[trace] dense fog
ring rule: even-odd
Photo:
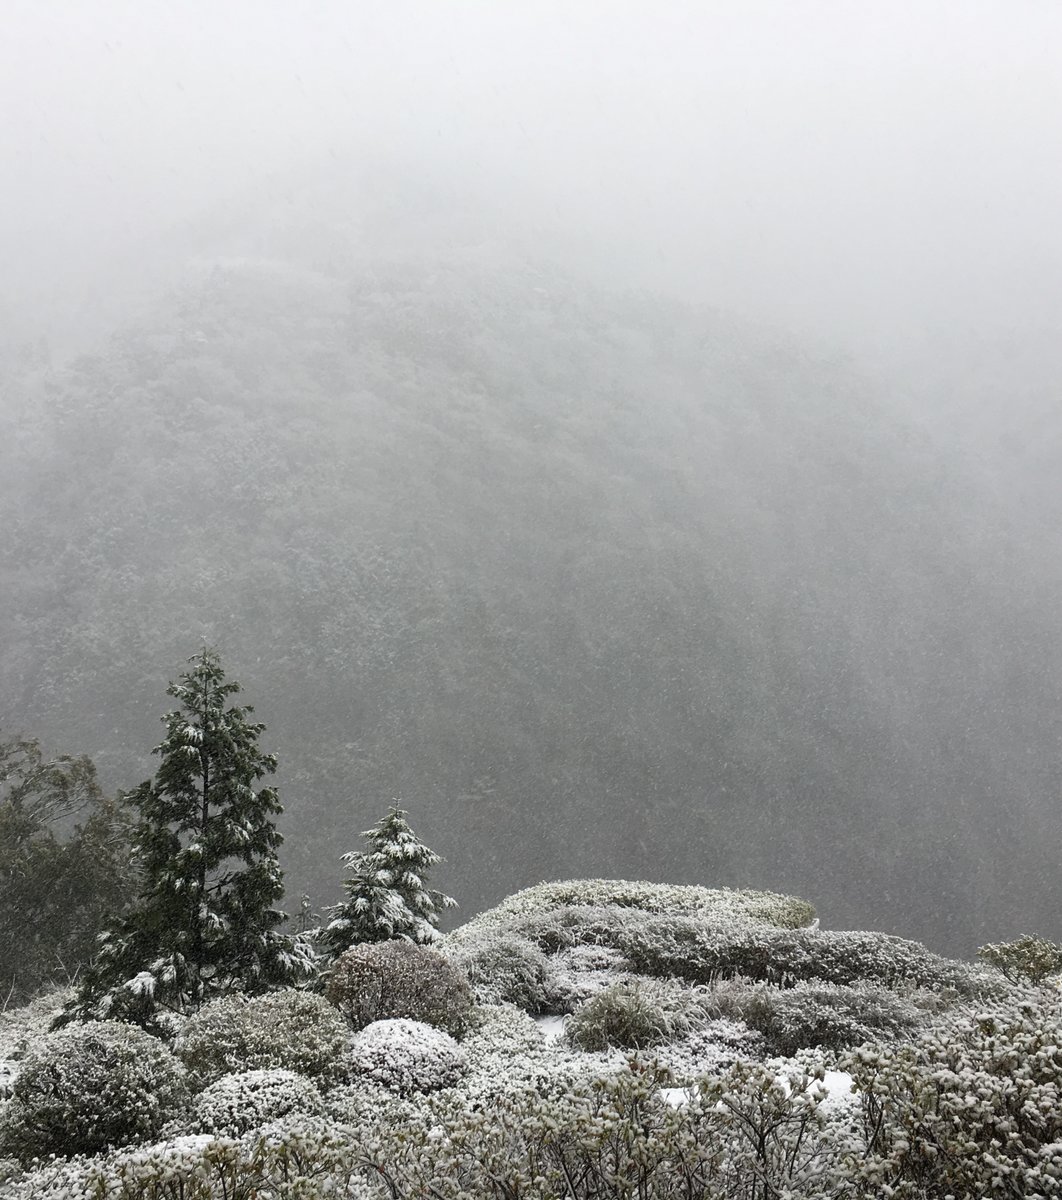
[[[1027,931],[1062,940],[1058,903],[1062,289],[1062,10],[1055,3],[801,0],[705,2],[183,3],[7,0],[0,50],[0,522],[0,733],[38,736],[50,753],[90,754],[108,790],[132,788],[150,771],[168,682],[204,642],[215,647],[268,728],[263,743],[278,754],[289,896],[335,901],[341,852],[399,795],[445,863],[436,878],[469,913],[539,879],[604,876],[777,889],[808,897],[831,928],[882,928],[957,954]]]

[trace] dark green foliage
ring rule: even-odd
[[[21,1065],[13,1089],[13,1097],[0,1116],[0,1155],[7,1154],[25,1162],[35,1157],[97,1153],[107,1147],[145,1140],[155,1135],[165,1123],[182,1115],[189,1099],[183,1066],[161,1042],[134,1026],[112,1021],[72,1025],[48,1036],[32,1048]]]
[[[259,750],[258,739],[264,727],[249,720],[252,708],[228,704],[240,685],[227,679],[216,654],[205,649],[169,692],[181,706],[163,717],[167,735],[155,751],[162,759],[154,780],[143,784],[128,797],[139,813],[138,846],[143,882],[141,894],[126,920],[102,938],[99,957],[80,987],[77,1010],[147,1022],[158,1007],[180,1012],[195,1009],[212,996],[234,991],[258,992],[296,980],[313,967],[307,943],[278,932],[285,915],[274,907],[284,891],[277,853],[281,840],[274,821],[282,810],[275,789],[256,785],[276,768],[276,758]]]
[[[341,955],[331,967],[326,984],[326,996],[356,1031],[377,1020],[405,1018],[436,1026],[457,1037],[463,1033],[471,1014],[472,994],[464,975],[448,960],[436,951],[409,941],[395,940],[355,946]]]
[[[0,1002],[26,1001],[48,982],[69,983],[95,954],[97,936],[127,906],[136,887],[136,871],[132,864],[131,821],[121,804],[102,795],[93,764],[86,756],[45,759],[36,740],[11,738],[0,741]]]
[[[427,887],[428,872],[441,861],[440,856],[420,842],[406,820],[407,813],[395,805],[376,825],[361,835],[370,844],[367,851],[348,852],[343,858],[349,876],[343,881],[348,898],[328,911],[329,920],[320,938],[330,955],[336,956],[355,944],[405,939],[422,945],[439,939],[438,924],[442,910],[456,906],[454,899]]]
[[[977,955],[987,963],[996,968],[1011,982],[1027,981],[1037,985],[1042,983],[1050,976],[1062,972],[1062,946],[1037,936],[1026,935],[1012,942],[989,944],[979,948]]]

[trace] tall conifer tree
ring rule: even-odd
[[[295,979],[313,968],[308,942],[278,932],[286,916],[275,907],[284,892],[277,852],[282,840],[274,824],[282,809],[275,789],[256,785],[276,769],[276,760],[257,746],[265,726],[250,720],[253,708],[229,703],[241,686],[226,678],[217,654],[205,648],[168,692],[180,705],[163,717],[167,735],[154,751],[162,760],[153,781],[146,781],[127,798],[139,812],[138,849],[143,871],[143,891],[128,918],[101,939],[101,952],[79,992],[77,1011],[148,1019],[158,1006],[179,1011],[193,1010],[212,996],[235,990],[255,992]]]
[[[401,938],[425,945],[441,937],[437,927],[442,909],[457,906],[454,899],[427,887],[428,871],[442,859],[419,840],[409,825],[406,811],[394,805],[379,822],[361,835],[369,844],[369,851],[353,851],[342,856],[349,875],[344,881],[347,899],[328,910],[329,921],[321,936],[329,953],[335,956],[355,944]]]

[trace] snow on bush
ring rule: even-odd
[[[988,971],[938,956],[917,943],[879,933],[775,929],[746,922],[717,926],[686,918],[659,918],[634,929],[620,947],[635,970],[646,975],[682,978],[707,985],[738,974],[780,985],[813,979],[848,985],[865,980],[891,987],[910,986],[950,989],[962,997],[991,992],[995,985]]]
[[[762,1060],[766,1051],[762,1034],[749,1028],[744,1022],[718,1018],[708,1022],[703,1028],[693,1030],[670,1043],[653,1048],[653,1057],[672,1072],[676,1083],[684,1087],[691,1085],[701,1077],[720,1074],[736,1064]]]
[[[1062,946],[1037,936],[1027,935],[1008,943],[987,944],[978,948],[978,957],[1001,972],[1005,978],[1014,983],[1043,984],[1050,976],[1062,973]]]
[[[566,1026],[566,1037],[573,1046],[586,1051],[603,1051],[611,1048],[642,1049],[675,1039],[705,1025],[709,1018],[696,993],[689,989],[654,980],[616,982],[594,996],[569,1017]]]
[[[321,1095],[312,1082],[290,1071],[281,1069],[260,1069],[224,1076],[213,1083],[194,1099],[191,1122],[196,1132],[236,1137],[266,1123],[292,1114],[309,1115],[324,1115],[325,1108]]]
[[[889,990],[865,984],[852,987],[814,982],[797,983],[792,989],[763,988],[746,1011],[745,1021],[764,1036],[768,1053],[788,1057],[803,1048],[845,1049],[870,1041],[890,1041],[909,1035],[919,1023],[919,1014],[912,1004]]]
[[[591,879],[541,883],[511,895],[494,908],[476,917],[461,929],[477,926],[504,924],[517,917],[535,915],[573,905],[638,909],[664,915],[683,915],[710,918],[718,922],[743,919],[786,928],[808,926],[815,918],[814,908],[804,900],[773,893],[751,890],[712,889],[691,885],[658,884],[641,881]]]
[[[423,1094],[400,1095],[369,1077],[363,1076],[352,1083],[341,1085],[330,1090],[325,1097],[327,1115],[331,1120],[359,1131],[372,1130],[382,1125],[395,1125],[410,1121]]]
[[[461,970],[436,950],[403,939],[357,945],[340,955],[330,968],[325,995],[356,1031],[381,1020],[401,1018],[436,1026],[455,1036],[461,1036],[474,1003],[471,989]]]
[[[352,1040],[348,1061],[353,1074],[371,1079],[402,1095],[418,1092],[428,1092],[456,1085],[468,1070],[467,1059],[458,1043],[443,1031],[418,1021],[399,1018],[373,1022],[360,1031]]]
[[[862,1047],[841,1063],[852,1074],[861,1095],[869,1143],[853,1167],[854,1181],[868,1193],[922,1196],[1062,1196],[1062,1021],[1056,1005],[1026,1004],[1011,1012],[1002,1010],[943,1024],[910,1046]]]
[[[37,1156],[94,1153],[110,1146],[139,1142],[154,1136],[166,1122],[183,1114],[189,1098],[184,1067],[162,1043],[135,1026],[108,1021],[70,1025],[43,1038],[27,1052],[13,1086],[13,1094],[0,1115],[0,1153],[26,1162]]]
[[[492,938],[485,938],[478,942],[469,941],[451,951],[449,957],[467,976],[477,1002],[481,1004],[512,1003],[531,1014],[551,1011],[554,989],[551,985],[550,963],[545,953],[531,942],[516,933]]]
[[[257,1069],[279,1068],[314,1078],[325,1084],[339,1078],[350,1034],[341,1015],[321,996],[292,988],[251,998],[238,993],[212,1001],[186,1020],[173,1046],[200,1088],[225,1075]]]
[[[239,1139],[190,1134],[102,1157],[49,1163],[13,1182],[3,1195],[10,1200],[267,1200],[306,1200],[327,1195],[348,1200],[380,1200],[381,1193],[363,1167],[363,1147],[350,1136],[350,1131],[319,1118],[293,1116],[281,1124],[267,1125]]]

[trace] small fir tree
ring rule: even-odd
[[[282,810],[275,788],[255,786],[276,768],[276,760],[257,746],[264,726],[249,719],[254,709],[228,703],[240,684],[227,680],[216,653],[204,649],[169,692],[180,706],[163,717],[167,735],[154,752],[162,759],[154,780],[145,782],[127,798],[139,812],[137,843],[143,878],[142,892],[127,919],[101,938],[101,951],[78,993],[77,1015],[114,1015],[147,1022],[159,1006],[181,1012],[197,1009],[207,998],[233,991],[258,992],[308,976],[314,966],[308,941],[279,933],[285,915],[275,907],[284,890],[277,854],[282,839],[274,824]]]
[[[456,900],[426,887],[429,869],[442,861],[439,855],[420,842],[408,823],[407,813],[395,804],[374,827],[361,835],[369,844],[370,850],[349,852],[342,857],[349,875],[344,881],[347,899],[328,910],[329,922],[321,936],[330,956],[335,957],[355,944],[400,939],[422,944],[434,942],[441,936],[437,927],[442,909],[456,907]]]

